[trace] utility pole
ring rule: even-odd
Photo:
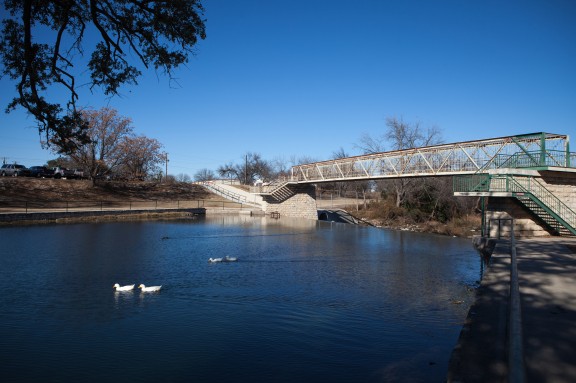
[[[168,163],[169,161],[168,157],[168,153],[165,153],[165,164],[166,168],[165,175],[165,181],[167,184],[168,180]]]

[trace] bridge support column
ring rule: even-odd
[[[276,212],[280,213],[280,217],[291,217],[317,220],[316,189],[314,185],[290,185],[288,186],[293,193],[292,195],[284,200],[279,201],[269,198],[266,199],[267,204],[265,208],[265,213],[268,214]]]
[[[485,233],[483,234],[492,238],[509,237],[512,223],[514,224],[514,232],[516,237],[535,237],[550,236],[550,233],[546,230],[544,226],[535,221],[535,218],[524,209],[515,198],[509,197],[488,197],[488,201],[485,213]]]

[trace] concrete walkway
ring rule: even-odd
[[[522,318],[523,346],[526,382],[576,382],[576,240],[561,238],[517,239],[517,252]],[[495,248],[489,267],[478,290],[476,303],[472,307],[450,361],[448,382],[508,382],[507,351],[507,325],[508,311],[510,251],[508,242],[500,241]]]

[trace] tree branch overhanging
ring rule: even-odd
[[[92,53],[88,66],[90,74],[90,89],[101,88],[107,95],[117,95],[119,88],[125,84],[136,84],[141,73],[137,68],[138,63],[147,68],[153,63],[155,69],[161,69],[172,79],[173,70],[186,62],[198,40],[206,38],[205,29],[204,10],[199,0],[159,1],[125,0],[5,0],[4,6],[7,11],[0,37],[0,75],[7,75],[16,82],[16,97],[8,104],[7,112],[20,105],[36,119],[39,133],[44,134],[46,143],[56,146],[62,154],[75,150],[74,142],[87,141],[86,125],[77,109],[77,103],[80,98],[76,88],[77,80],[83,74],[73,72],[75,57],[84,55],[84,39],[87,26],[91,25],[96,29],[99,42]],[[61,85],[68,92],[68,100],[64,107],[57,102],[50,102],[50,88]],[[50,37],[48,31],[53,31],[52,45],[41,43],[35,36]],[[128,56],[129,51],[137,56],[136,63],[130,63]]]

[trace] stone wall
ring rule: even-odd
[[[545,187],[565,204],[574,211],[576,211],[576,173],[569,173],[559,172],[545,171],[541,173],[541,183],[545,184]]]
[[[278,213],[281,215],[279,216],[302,218],[316,220],[318,219],[315,195],[315,187],[312,185],[289,185],[290,188],[295,194],[283,201],[276,201],[272,199],[266,199],[265,214]]]
[[[188,208],[186,209],[164,209],[142,210],[124,210],[102,211],[86,211],[64,212],[43,212],[21,213],[12,213],[0,214],[0,225],[52,223],[60,223],[94,221],[117,221],[131,219],[159,218],[172,216],[187,217],[206,214],[206,209],[202,208]]]
[[[488,232],[488,236],[492,238],[506,237],[510,237],[511,219],[514,219],[514,233],[516,237],[542,237],[551,235],[544,226],[536,222],[533,217],[515,198],[509,197],[489,197],[486,212],[486,224]]]

